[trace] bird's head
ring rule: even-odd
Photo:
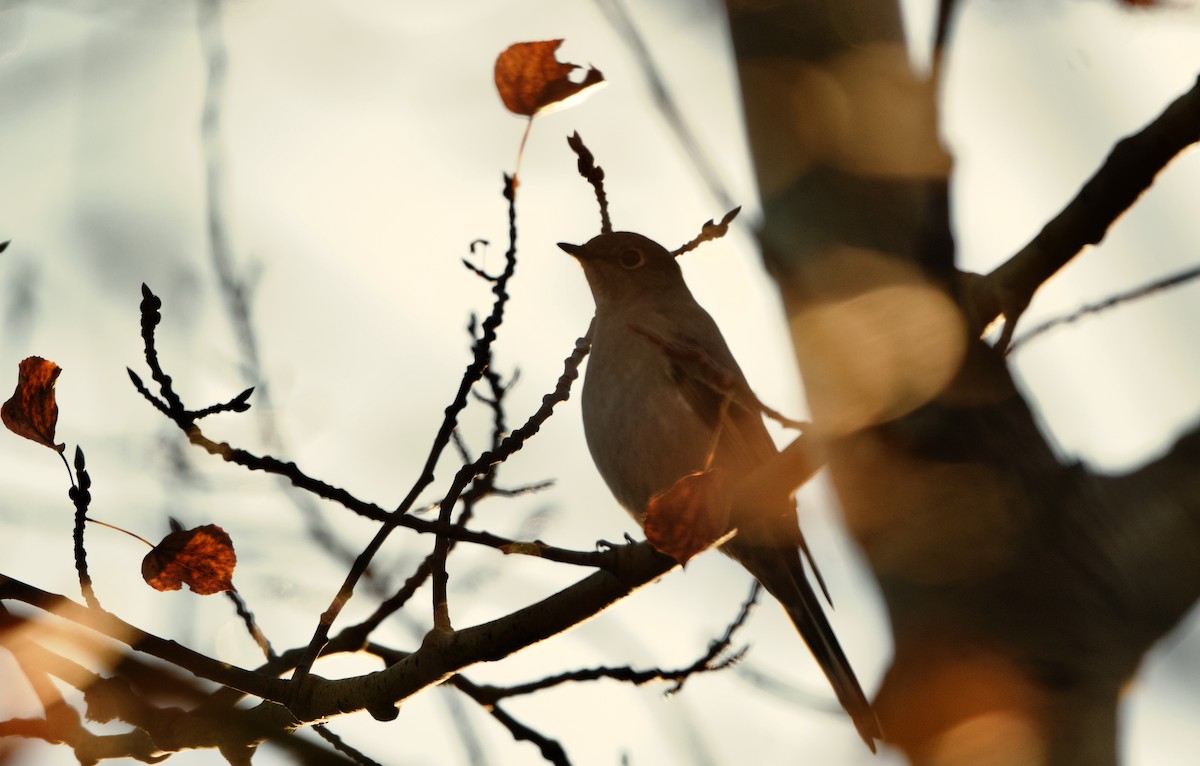
[[[659,244],[644,236],[633,232],[611,232],[598,235],[583,245],[557,243],[560,248],[577,259],[582,265],[599,312],[616,302],[634,300],[644,295],[659,296],[664,292],[684,288],[682,273],[672,253]]]

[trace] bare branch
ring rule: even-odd
[[[316,733],[336,750],[350,758],[358,766],[382,766],[379,763],[360,751],[346,743],[341,737],[333,732],[326,725],[318,724],[313,727]]]
[[[109,613],[83,606],[62,596],[47,592],[0,573],[0,600],[10,599],[22,602],[97,632],[142,652],[178,666],[195,675],[264,699],[282,700],[289,682],[265,677],[258,673],[215,660],[185,647],[141,630]]]
[[[236,612],[241,619],[248,633],[258,646],[268,660],[275,658],[275,653],[269,641],[258,625],[253,614],[248,607],[242,597],[237,591],[230,590],[223,593],[234,604]]]
[[[732,198],[721,179],[711,155],[706,151],[690,128],[677,102],[671,95],[661,71],[655,62],[645,41],[621,0],[597,0],[597,4],[613,28],[626,44],[636,59],[651,94],[654,104],[674,135],[697,174],[720,205],[727,208],[732,202]]]
[[[424,487],[434,479],[433,469],[450,436],[457,423],[457,416],[466,406],[469,393],[490,366],[491,348],[503,319],[508,299],[507,286],[516,269],[517,235],[515,200],[516,194],[516,182],[514,177],[505,176],[504,196],[508,203],[509,246],[505,256],[505,269],[495,281],[492,290],[495,297],[491,312],[482,324],[482,335],[475,341],[473,360],[464,373],[454,400],[446,410],[446,416],[434,442],[422,474],[398,509],[397,514],[406,513]],[[435,543],[431,566],[434,628],[445,631],[451,629],[448,609],[446,559],[450,549],[449,538],[439,534]],[[444,526],[449,525],[451,512],[458,495],[474,477],[466,478],[464,468],[455,478],[447,497],[455,495],[448,503],[444,498],[439,510],[439,522]],[[389,528],[385,526],[375,538],[380,541],[388,534]],[[364,556],[373,555],[364,550]],[[347,599],[350,594],[343,589]],[[377,547],[374,539],[371,545]]]
[[[1089,553],[1080,559],[1087,562],[1120,615],[1125,631],[1144,630],[1147,646],[1176,625],[1200,597],[1200,569],[1196,565],[1196,551],[1200,549],[1200,473],[1195,470],[1200,461],[1200,427],[1195,427],[1179,438],[1163,456],[1124,476],[1097,478],[1097,487],[1072,506],[1068,516],[1078,544]]]
[[[84,455],[81,448],[77,446],[75,451],[74,464],[76,479],[69,491],[69,495],[76,509],[74,520],[74,558],[83,597],[88,606],[94,609],[101,609],[100,603],[95,595],[87,564],[86,551],[84,544],[84,531],[87,520],[87,514],[91,499],[90,491],[91,479],[86,469]]]
[[[461,675],[453,677],[452,682],[482,705],[491,706],[506,698],[531,694],[567,683],[584,682],[607,679],[640,685],[656,681],[673,681],[677,682],[666,693],[670,695],[679,691],[687,679],[696,674],[721,670],[731,667],[745,655],[745,647],[722,660],[717,659],[731,647],[734,634],[744,625],[761,592],[761,585],[754,580],[750,593],[720,639],[712,641],[704,654],[687,666],[675,669],[654,668],[638,670],[628,666],[618,667],[600,667],[570,671],[523,684],[505,687],[474,684]]]
[[[163,400],[152,394],[132,370],[128,371],[135,386],[142,395],[186,433],[190,442],[211,454],[250,470],[277,475],[287,479],[297,488],[338,504],[363,517],[412,529],[421,533],[446,535],[457,540],[503,549],[515,544],[513,540],[483,532],[467,530],[456,525],[419,519],[409,514],[390,513],[378,505],[360,499],[345,490],[310,476],[292,462],[285,462],[268,455],[261,456],[208,438],[194,422],[196,411],[188,410],[171,387],[171,378],[162,370],[156,347],[155,328],[161,320],[161,301],[143,285],[142,320],[145,356],[155,378],[165,392]],[[475,461],[480,471],[499,462],[495,455],[506,456],[535,432],[551,413],[555,403],[565,401],[588,347],[584,337],[565,362],[564,372],[551,395],[544,399],[543,405],[523,428],[505,438],[518,438],[503,449],[487,453],[487,461]],[[541,553],[544,558],[565,563],[596,565],[588,554],[545,546]]]
[[[576,131],[568,139],[568,144],[578,156],[578,171],[593,187],[597,198],[601,220],[601,233],[609,233],[613,231],[608,208],[608,202],[603,184],[605,178],[603,169],[595,165],[594,157]]]
[[[545,760],[557,766],[570,766],[570,762],[561,744],[520,722],[493,702],[488,702],[487,694],[479,694],[483,690],[459,674],[448,682],[481,705],[494,719],[508,730],[515,741],[528,741],[535,745]]]
[[[365,709],[375,714],[477,662],[497,660],[576,626],[677,566],[676,561],[658,553],[646,542],[611,548],[603,554],[609,558],[608,566],[569,587],[538,602],[490,622],[447,633],[434,630],[428,635],[419,650],[381,671],[360,677],[332,680],[309,678],[291,699],[291,712],[301,721],[313,721]]]
[[[1000,314],[1006,321],[997,347],[1004,350],[1011,342],[1016,324],[1036,291],[1088,245],[1099,244],[1111,226],[1152,184],[1158,174],[1184,149],[1200,140],[1200,82],[1199,78],[1193,88],[1170,104],[1162,114],[1140,131],[1117,142],[1104,163],[1061,212],[1042,229],[1037,236],[1009,260],[986,276],[968,275],[966,286],[967,306],[972,327],[980,332]]]
[[[741,205],[730,210],[717,224],[711,219],[704,224],[700,233],[692,240],[670,253],[677,257],[693,250],[705,242],[721,238],[727,233],[729,225],[741,210]]]
[[[1010,354],[1042,334],[1063,325],[1075,322],[1091,314],[1101,312],[1119,305],[1152,295],[1166,289],[1182,285],[1200,277],[1200,267],[1195,267],[1131,290],[1122,292],[1098,302],[1085,305],[1070,314],[1052,319],[1036,326],[1011,342],[1005,353]]]

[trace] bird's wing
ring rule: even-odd
[[[771,458],[777,452],[761,419],[761,406],[746,381],[739,367],[710,319],[704,329],[711,330],[704,341],[690,336],[665,337],[646,326],[636,324],[630,325],[632,330],[660,349],[681,395],[695,414],[711,430],[717,432],[721,443],[718,458],[725,467],[743,472],[752,470]]]
[[[799,528],[792,502],[787,498],[766,498],[752,518],[734,519],[740,533],[722,546],[723,551],[743,565],[783,606],[828,679],[840,703],[846,709],[863,739],[874,752],[876,739],[882,738],[878,721],[806,575],[800,555],[802,550],[827,600],[829,593]],[[665,338],[645,328],[632,328],[660,347],[670,366],[672,377],[692,411],[717,433],[712,460],[714,466],[731,470],[734,475],[745,475],[772,458],[777,452],[762,421],[761,407],[714,324],[704,340],[686,337]]]
[[[642,325],[631,325],[631,329],[661,350],[679,392],[694,414],[715,434],[710,461],[712,466],[725,469],[735,476],[744,476],[773,458],[778,453],[762,420],[762,405],[754,394],[716,326],[705,312],[692,324],[704,331],[704,341],[692,336],[666,337]],[[734,519],[742,537],[798,549],[802,552],[827,602],[832,603],[828,588],[800,530],[792,502],[786,498],[770,498],[754,507],[755,517]]]

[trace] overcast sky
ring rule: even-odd
[[[675,247],[725,211],[703,186],[649,98],[644,76],[593,2],[465,0],[450,2],[243,0],[227,4],[220,22],[229,62],[223,108],[221,205],[238,273],[253,283],[253,316],[276,423],[292,458],[309,472],[385,506],[396,505],[412,481],[468,356],[466,318],[489,310],[489,288],[460,265],[473,239],[492,241],[477,263],[492,271],[502,264],[507,225],[500,173],[511,170],[524,122],[503,110],[491,80],[494,57],[513,41],[566,37],[560,59],[600,67],[610,84],[579,106],[537,120],[526,152],[519,198],[520,266],[495,358],[500,371],[522,370],[508,410],[514,424],[536,408],[590,317],[591,300],[579,269],[553,243],[585,241],[598,231],[598,214],[563,137],[578,129],[606,171],[614,223]],[[206,405],[252,386],[217,288],[205,227],[204,168],[199,129],[207,71],[193,3],[32,1],[0,4],[0,240],[14,240],[0,263],[0,386],[33,353],[61,364],[59,440],[84,447],[95,484],[93,514],[155,539],[166,532],[166,514],[230,530],[242,562],[235,580],[267,630],[282,646],[304,641],[344,571],[308,543],[294,507],[265,479],[187,452],[192,479],[163,485],[182,439],[130,388],[124,367],[140,368],[137,304],[142,281],[164,298],[160,352],[189,404]],[[1190,0],[1132,14],[1101,0],[966,2],[945,85],[945,136],[957,159],[954,205],[962,268],[987,271],[1020,248],[1075,192],[1117,139],[1149,121],[1200,73],[1200,13]],[[1128,470],[1153,456],[1200,416],[1200,286],[1193,285],[1089,319],[1033,342],[1014,357],[1018,371],[1063,456],[1109,470]],[[807,762],[835,765],[896,763],[867,755],[848,723],[819,704],[790,704],[730,673],[692,681],[682,696],[664,702],[660,687],[577,686],[510,705],[520,720],[561,741],[579,764],[714,764]],[[686,665],[736,612],[749,582],[732,564],[709,554],[572,634],[469,674],[480,680],[526,680],[554,670],[603,664]],[[703,2],[630,0],[631,10],[690,125],[749,223],[757,207],[720,8]],[[1197,263],[1200,153],[1177,160],[1106,240],[1039,292],[1022,328]],[[508,535],[520,530],[575,549],[636,532],[593,472],[573,399],[501,474],[508,484],[556,478],[548,493],[487,505],[479,526]],[[714,314],[762,400],[801,417],[805,412],[778,303],[745,227],[685,257],[684,272],[701,302]],[[49,452],[13,437],[0,438],[0,571],[56,592],[76,595],[63,468]],[[243,666],[258,660],[225,600],[152,592],[138,580],[139,544],[102,530],[89,530],[89,551],[101,601],[140,626]],[[1200,642],[1195,630],[1176,637],[1134,691],[1127,743],[1133,766],[1185,763],[1200,747],[1194,686]],[[874,688],[888,660],[882,609],[818,481],[802,495],[802,521],[836,597],[838,632],[865,684]],[[573,580],[578,573],[484,551],[464,551],[453,575],[452,607],[459,626],[489,619]],[[455,695],[437,691],[407,703],[398,722],[383,725],[358,715],[333,728],[389,764],[468,762],[447,710]],[[755,644],[747,666],[830,701],[822,678],[777,607],[761,607],[744,639]],[[534,753],[458,699],[491,763],[534,763]],[[226,416],[207,425],[213,436],[264,451],[259,420]],[[0,716],[38,714],[30,700],[9,696],[20,675],[0,658]],[[429,546],[399,534],[380,560],[401,575]],[[423,605],[380,638],[411,647],[426,617]],[[71,763],[64,748],[31,747],[16,764]],[[360,545],[372,528],[326,508],[341,534]],[[476,451],[485,445],[486,412],[468,417],[462,433]],[[213,753],[179,755],[172,763],[212,763]],[[326,676],[374,667],[353,663],[320,670]],[[916,12],[914,38],[928,25]]]

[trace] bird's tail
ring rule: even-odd
[[[875,740],[882,738],[881,728],[870,704],[823,611],[818,598],[807,578],[799,555],[796,549],[742,544],[735,538],[725,545],[725,550],[749,570],[782,605],[828,679],[840,703],[852,719],[860,735],[872,751],[876,751]]]

